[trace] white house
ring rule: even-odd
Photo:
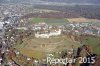
[[[52,32],[52,30],[49,35],[52,36],[56,36],[61,35],[61,29],[57,30],[59,31],[56,30]]]
[[[50,37],[49,34],[35,34],[35,37],[38,38],[49,38]]]
[[[51,36],[56,36],[61,35],[61,29],[58,30],[52,31],[51,31],[48,33],[41,33],[43,34],[36,33],[35,36],[37,38],[49,38]]]
[[[4,22],[0,22],[0,29],[3,29],[3,26]]]

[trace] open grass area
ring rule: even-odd
[[[30,22],[37,23],[45,22],[46,23],[49,25],[63,25],[67,23],[69,21],[65,18],[60,18],[62,19],[54,18],[32,18],[31,17]]]
[[[22,53],[20,54],[22,54],[28,57],[32,57],[35,58],[40,59],[44,58],[45,54],[46,53],[33,49],[35,48],[32,49],[27,45],[24,43],[22,44],[18,44],[14,47]]]
[[[100,37],[87,36],[85,36],[83,41],[84,43],[85,44],[90,45],[92,47],[93,53],[95,53],[100,55]]]
[[[47,53],[53,53],[62,51],[67,49],[71,49],[73,44],[74,48],[76,48],[80,46],[79,42],[77,42],[73,41],[66,36],[62,35],[60,36],[51,37],[47,39],[43,38],[45,39],[41,38],[43,39],[39,38],[35,38],[31,39],[27,38],[23,39],[23,43],[22,44],[18,44],[14,47],[19,50],[20,50],[21,53],[29,57],[32,57],[40,59],[45,57]]]
[[[16,49],[20,51],[23,55],[25,55],[29,57],[33,57],[39,59],[45,58],[47,53],[53,53],[60,52],[67,49],[71,49],[73,44],[74,48],[76,48],[80,47],[80,43],[75,41],[72,41],[71,39],[64,35],[60,35],[62,36],[58,36],[47,38],[49,39],[41,38],[34,38],[30,37],[32,38],[28,37],[23,39],[23,43],[21,44],[17,44],[15,47]],[[87,45],[90,45],[92,47],[93,53],[100,54],[100,37],[86,36],[81,37],[83,38],[83,41],[82,42]]]

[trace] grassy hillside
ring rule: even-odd
[[[43,38],[45,39],[41,38],[43,39],[39,38],[35,38],[31,39],[27,38],[23,39],[23,43],[22,44],[18,44],[14,47],[17,49],[24,55],[30,57],[38,58],[39,59],[44,58],[47,53],[53,53],[62,51],[67,49],[71,49],[73,44],[74,48],[78,48],[80,46],[79,42],[75,42],[68,38],[69,37],[63,36],[57,36],[55,37],[51,37],[47,39]]]
[[[89,36],[85,36],[83,41],[84,43],[85,44],[90,45],[92,47],[93,53],[100,54],[100,37],[95,37]]]

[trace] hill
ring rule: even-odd
[[[13,3],[30,3],[39,2],[43,1],[44,3],[47,2],[57,2],[60,3],[58,2],[62,3],[60,2],[65,3],[79,3],[86,4],[84,3],[95,4],[100,4],[100,0],[0,0],[0,3],[10,3],[8,2]]]
[[[57,2],[70,3],[88,3],[99,4],[100,2],[100,0],[41,0],[44,1],[53,2]]]

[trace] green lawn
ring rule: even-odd
[[[30,22],[37,23],[44,22],[48,24],[49,25],[63,25],[67,23],[69,21],[65,18],[60,19],[54,18],[32,18],[31,17]]]

